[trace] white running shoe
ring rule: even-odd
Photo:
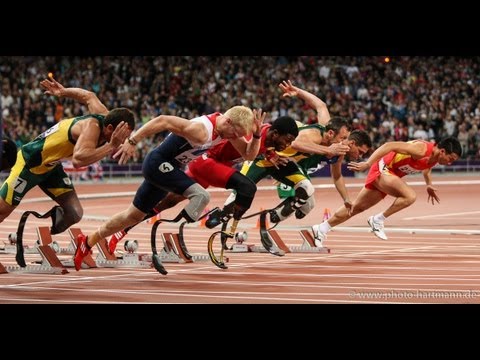
[[[375,236],[383,240],[388,240],[388,238],[386,235],[384,231],[384,223],[382,222],[378,222],[374,220],[374,216],[370,216],[367,221],[369,225],[371,228],[371,232],[373,232]]]
[[[312,227],[312,231],[314,236],[314,240],[315,246],[320,247],[320,248],[323,247],[323,241],[326,239],[327,235],[319,230],[319,225],[313,225]]]

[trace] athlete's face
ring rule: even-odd
[[[217,126],[216,130],[219,136],[224,139],[233,139],[240,138],[247,135],[247,132],[235,125],[231,119],[227,117],[226,117],[219,123],[217,119]]]
[[[350,134],[349,130],[344,126],[343,126],[338,133],[334,135],[332,139],[330,144],[337,143],[341,142],[347,139]]]
[[[350,149],[347,153],[348,159],[351,160],[358,160],[359,158],[363,158],[364,156],[370,149],[367,145],[357,146],[355,141],[353,140],[346,140],[348,141],[343,141],[344,144],[349,145]]]
[[[266,142],[265,143],[266,147],[274,147],[276,151],[280,152],[284,150],[291,145],[291,143],[295,140],[295,136],[291,134],[285,134],[281,135],[275,130],[273,130],[273,132],[271,136],[267,136]]]
[[[456,153],[446,154],[445,149],[440,149],[440,155],[438,161],[439,164],[442,165],[450,165],[455,161],[459,159],[459,157]]]

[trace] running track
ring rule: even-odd
[[[389,241],[379,240],[371,234],[366,226],[367,217],[387,207],[393,201],[390,197],[369,211],[351,219],[330,233],[325,245],[331,249],[331,254],[290,253],[282,258],[263,253],[229,254],[228,270],[217,269],[210,261],[185,264],[164,264],[170,274],[164,276],[151,269],[82,269],[79,273],[72,269],[65,275],[24,274],[12,273],[0,275],[0,303],[98,304],[111,303],[268,304],[421,303],[480,303],[480,180],[474,176],[454,177],[434,176],[434,182],[439,191],[441,203],[434,206],[427,204],[425,185],[414,185],[418,195],[416,203],[408,209],[391,217],[385,225]],[[130,203],[138,184],[97,184],[77,184],[85,212],[84,218],[78,226],[87,234],[97,228],[102,220],[123,209]],[[334,210],[341,205],[341,201],[330,179],[316,179],[316,210],[301,221],[291,218],[276,228],[287,245],[301,245],[298,230],[322,221],[324,208]],[[21,213],[26,210],[47,211],[54,205],[39,190],[30,193],[22,204],[0,227],[0,237],[6,241],[8,234],[16,229]],[[206,242],[212,231],[193,224],[185,228],[186,241],[190,252],[206,254]],[[270,181],[263,181],[250,212],[275,206],[279,201]],[[130,232],[128,239],[139,239],[141,252],[149,252],[150,224],[143,223]],[[35,226],[48,226],[51,220],[32,219],[28,221],[24,237],[27,245],[35,242]],[[249,219],[240,223],[239,229],[249,231],[249,244],[260,244],[255,219]],[[228,194],[224,190],[214,189],[210,206],[220,206]],[[352,199],[357,195],[362,179],[347,179]],[[14,255],[0,254],[0,262],[4,265],[15,265]],[[62,234],[53,238],[64,248],[68,245],[68,235]],[[173,218],[182,207],[178,206],[162,214],[166,218]],[[175,232],[176,228],[170,224],[162,224],[158,231]],[[412,177],[411,184],[422,184],[422,177]],[[27,262],[34,261],[38,256],[26,255]]]

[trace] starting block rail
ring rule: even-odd
[[[41,264],[27,264],[24,266],[9,265],[0,267],[0,273],[30,273],[51,274],[66,274],[70,272],[65,268],[74,267],[73,258],[67,259],[59,259],[57,254],[72,255],[75,253],[77,242],[77,237],[81,232],[81,230],[77,228],[70,228],[68,231],[71,238],[71,245],[67,248],[61,248],[52,244],[57,243],[52,240],[49,227],[37,227],[38,240],[34,248],[28,248],[27,254],[39,254],[41,257]],[[86,268],[97,267],[91,255],[87,255],[81,268]]]
[[[317,247],[315,244],[313,235],[307,230],[301,230],[300,234],[303,241],[302,245],[296,246],[287,246],[280,236],[276,230],[268,230],[268,235],[273,244],[273,248],[280,249],[287,253],[330,253],[330,249],[325,247]],[[237,243],[233,244],[229,251],[234,253],[257,252],[264,253],[268,252],[263,245],[252,245],[237,241]]]
[[[23,273],[58,274],[66,274],[69,272],[60,261],[51,247],[46,245],[39,245],[37,249],[42,258],[42,264],[38,265],[34,264],[29,264],[24,267],[13,265],[8,265],[2,269],[6,271],[4,272],[0,267],[0,273],[5,273],[5,272],[12,273]]]
[[[118,258],[113,254],[110,253],[108,249],[108,243],[106,239],[101,239],[97,244],[98,254],[95,260],[96,264],[100,267],[115,268],[125,267],[134,268],[152,268],[152,255],[148,254],[139,254],[135,252],[128,252],[124,253],[122,258]]]

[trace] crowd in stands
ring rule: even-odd
[[[353,127],[368,130],[376,147],[388,141],[418,139],[434,141],[446,136],[457,136],[464,150],[463,158],[480,160],[480,57],[394,57],[387,63],[384,57],[255,56],[230,56],[220,57],[198,56],[98,56],[92,57],[34,56],[0,57],[1,107],[4,134],[14,140],[19,147],[62,119],[86,113],[86,107],[70,99],[61,99],[44,95],[39,85],[49,72],[66,87],[82,87],[93,91],[108,108],[127,107],[135,111],[138,127],[159,114],[166,114],[189,118],[227,109],[239,104],[262,109],[268,112],[267,122],[280,116],[289,115],[304,123],[316,122],[316,113],[299,99],[282,98],[278,83],[289,78],[295,85],[313,93],[326,102],[332,116],[343,116],[352,120]],[[133,162],[140,162],[149,150],[160,142],[163,134],[156,138],[143,141]]]

